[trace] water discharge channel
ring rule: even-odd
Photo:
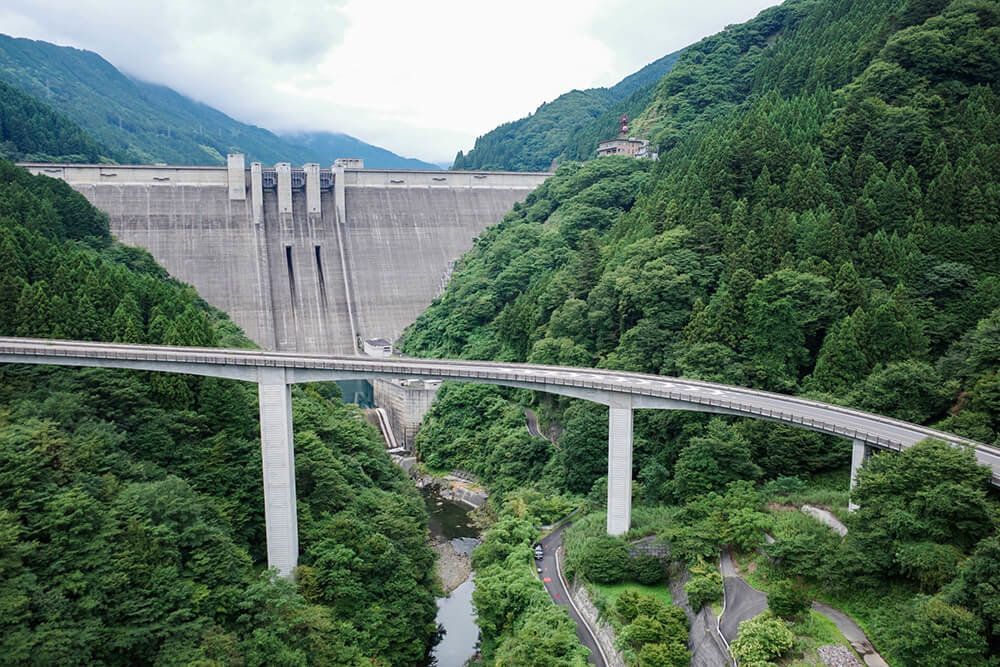
[[[421,489],[430,518],[429,524],[432,540],[439,543],[439,552],[444,551],[439,563],[443,580],[461,575],[468,569],[467,560],[472,551],[479,542],[478,534],[468,515],[471,509],[469,505],[441,497],[435,487],[429,486]],[[472,603],[472,596],[475,586],[473,578],[469,575],[446,597],[438,599],[437,623],[446,631],[443,638],[433,651],[431,664],[440,667],[460,667],[475,654],[479,632]]]

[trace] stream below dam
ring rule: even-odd
[[[475,586],[471,571],[470,558],[472,550],[479,544],[479,535],[468,514],[472,508],[467,504],[442,497],[435,486],[426,486],[421,489],[430,518],[429,524],[432,546],[439,553],[438,574],[446,591],[450,591],[447,597],[438,598],[437,624],[445,631],[443,637],[433,650],[429,664],[438,667],[462,667],[476,652],[479,630],[475,622],[475,613],[472,603],[472,596]]]

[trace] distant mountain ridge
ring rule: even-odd
[[[683,50],[678,50],[654,61],[609,88],[596,88],[568,91],[551,102],[540,105],[532,115],[502,125],[477,138],[474,147],[466,154],[460,151],[452,165],[452,169],[486,169],[544,171],[561,159],[583,160],[592,157],[600,140],[615,133],[617,121],[622,113],[636,114],[645,109],[659,80],[670,72]]]
[[[249,159],[271,164],[279,161],[331,163],[336,157],[364,157],[368,167],[438,169],[436,165],[402,157],[349,136],[322,132],[299,135],[307,145],[299,145],[262,128],[240,122],[205,104],[195,101],[168,87],[135,79],[123,73],[99,55],[93,52],[0,34],[0,79],[29,95],[81,127],[107,150],[106,157],[115,161],[136,163],[221,164],[229,152],[244,152]],[[338,142],[323,137],[340,137]]]
[[[317,154],[341,157],[362,158],[367,168],[381,168],[431,170],[438,170],[443,167],[414,158],[405,158],[383,148],[369,144],[347,134],[331,132],[298,132],[280,135],[282,138]]]

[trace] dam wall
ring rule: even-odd
[[[473,240],[548,177],[545,173],[416,171],[322,168],[313,163],[296,169],[284,162],[269,168],[254,162],[247,169],[241,155],[231,155],[225,167],[192,167],[161,165],[85,165],[21,164],[31,172],[61,178],[109,216],[112,233],[124,244],[146,248],[173,276],[194,286],[205,300],[225,312],[257,343],[270,350],[354,354],[359,338],[397,339],[443,288],[454,262],[472,247]]]

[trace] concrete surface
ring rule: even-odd
[[[719,621],[719,628],[726,641],[730,643],[737,638],[739,622],[753,618],[768,609],[766,594],[751,587],[739,574],[728,551],[723,551],[721,559],[721,569],[725,602],[725,606]]]
[[[717,620],[712,611],[710,606],[706,606],[696,614],[691,609],[684,586],[690,579],[690,572],[685,568],[670,582],[669,587],[673,603],[681,608],[687,616],[690,626],[688,648],[691,653],[690,667],[717,667],[734,664],[727,648],[719,635]]]
[[[358,337],[396,339],[442,290],[454,262],[472,247],[473,239],[495,223],[550,175],[537,173],[412,171],[321,169],[316,163],[297,168],[285,162],[269,168],[253,162],[246,170],[238,153],[218,167],[21,164],[31,172],[63,179],[109,216],[111,231],[123,243],[144,248],[175,277],[194,286],[204,299],[227,313],[257,343],[270,350],[353,354]]]
[[[848,533],[848,528],[831,512],[823,508],[806,504],[801,507],[801,511],[823,523],[829,527],[840,536],[843,537]]]

